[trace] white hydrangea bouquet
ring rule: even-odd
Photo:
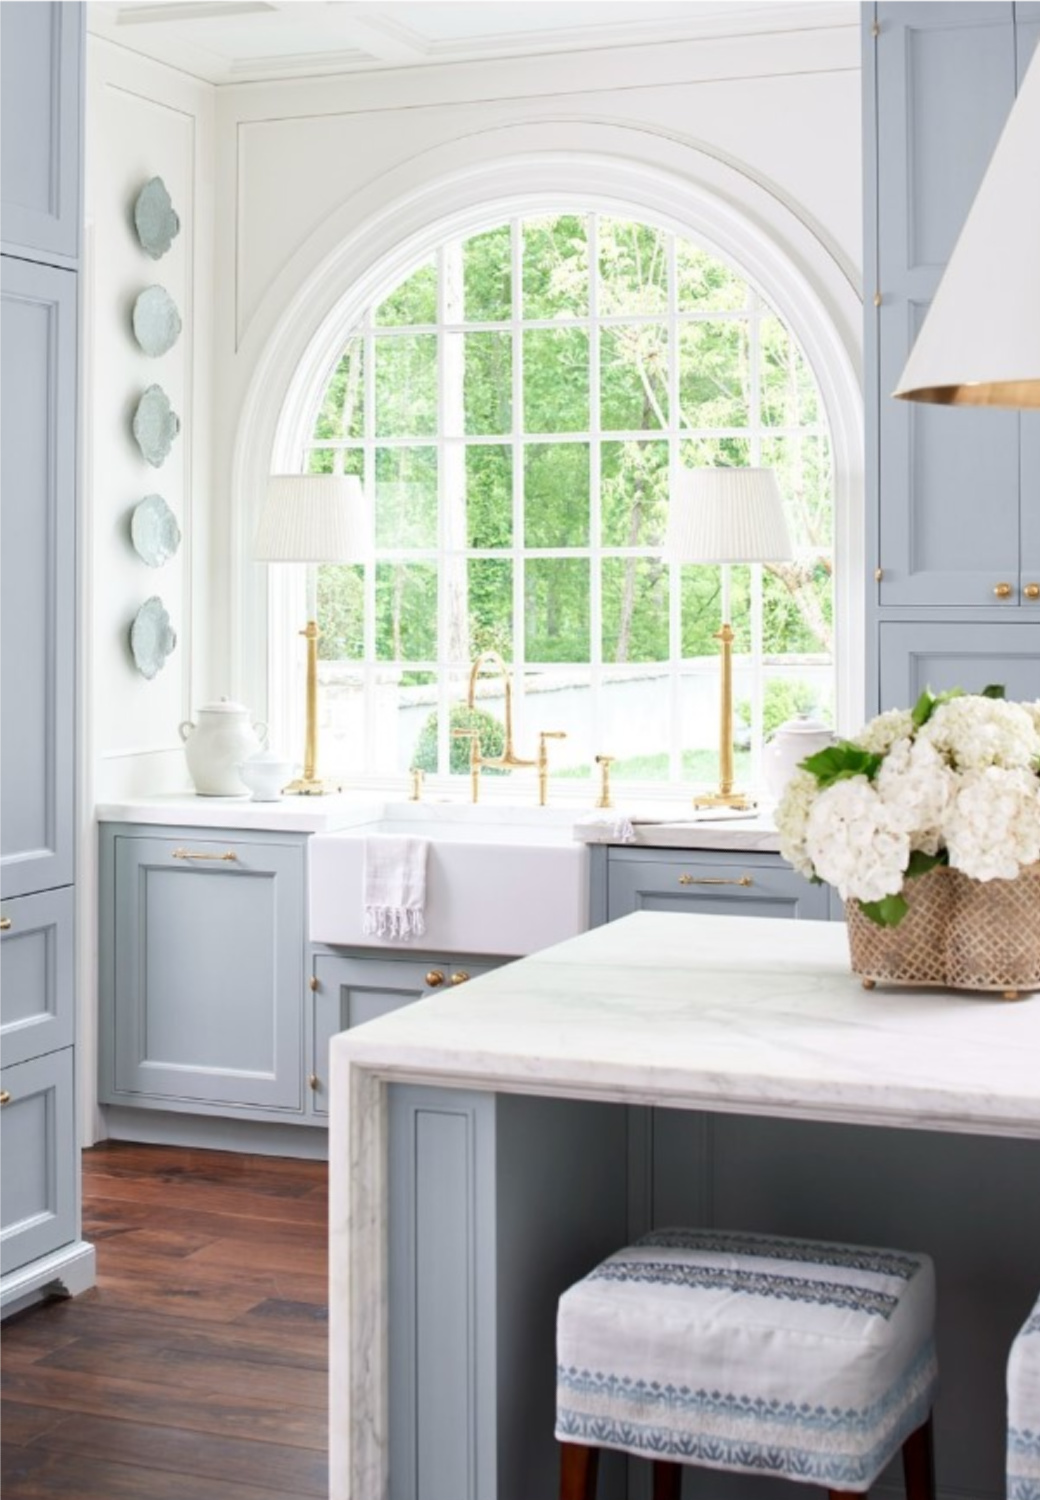
[[[1000,687],[988,687],[980,694],[924,692],[913,709],[888,711],[871,720],[856,738],[833,745],[805,760],[788,783],[775,813],[782,855],[798,870],[812,879],[830,883],[879,927],[896,927],[908,912],[908,883],[939,866],[947,866],[978,882],[1012,881],[1040,860],[1040,703],[1007,702]]]

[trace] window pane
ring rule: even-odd
[[[700,657],[718,657],[718,643],[713,639],[722,622],[721,569],[713,565],[682,565],[681,570],[681,658],[686,659]]]
[[[377,339],[375,343],[376,436],[415,436],[433,434],[437,429],[437,336],[433,334],[395,336]]]
[[[512,537],[512,450],[504,445],[466,447],[467,546],[479,549],[510,546]]]
[[[513,564],[509,560],[470,559],[468,563],[468,608],[469,634],[467,654],[471,660],[486,650],[496,650],[507,662],[513,658]]]
[[[508,321],[512,314],[512,286],[511,235],[509,225],[503,225],[486,233],[470,238],[463,247],[464,275],[464,303],[466,320],[476,322]]]
[[[437,450],[431,447],[417,448],[376,449],[375,541],[379,548],[433,548],[437,539]]]
[[[696,428],[741,427],[748,424],[748,330],[745,320],[711,321],[686,324],[680,329],[680,362],[679,377],[681,420],[683,425]]]
[[[677,294],[679,310],[693,312],[738,310],[748,306],[749,290],[746,282],[727,264],[710,253],[681,238],[677,243]]]
[[[704,661],[691,671],[683,672],[680,677],[680,720],[682,780],[696,790],[713,789],[719,784],[719,744],[720,703],[718,663]],[[747,727],[735,712],[733,722],[735,784],[738,789],[748,789],[751,760]],[[735,665],[733,677],[734,702],[751,702],[752,674],[748,667]]]
[[[364,654],[364,569],[362,564],[321,565],[317,570],[318,592],[319,657],[324,660],[361,660]]]
[[[312,474],[323,474],[344,473],[364,479],[364,452],[360,447],[343,449],[315,447],[308,451],[306,472]]]
[[[829,663],[821,665],[797,665],[787,668],[771,669],[764,675],[764,736],[771,736],[779,726],[800,714],[812,715],[829,724],[833,723],[833,672]]]
[[[524,427],[527,432],[557,433],[587,430],[589,423],[589,344],[587,331],[578,328],[526,330],[523,336]]]
[[[465,335],[465,369],[464,388],[465,430],[468,435],[508,435],[512,426],[512,338],[508,333],[478,332]]]
[[[404,281],[376,308],[375,321],[378,326],[405,326],[434,324],[437,320],[437,276],[436,261],[432,258]]]
[[[665,441],[635,442],[603,442],[601,450],[601,530],[603,545],[627,547],[659,545],[663,542],[666,522],[669,484],[668,445]]]
[[[784,324],[772,314],[761,318],[759,323],[761,420],[764,425],[795,427],[819,422],[821,418],[818,388],[809,364]]]
[[[326,389],[314,434],[317,439],[361,438],[364,433],[364,390],[363,367],[364,344],[360,336],[350,339]]]
[[[745,437],[727,437],[721,438],[699,437],[680,441],[680,461],[683,467],[691,469],[706,467],[748,467],[751,463],[751,442]]]
[[[587,662],[589,658],[589,561],[581,559],[529,559],[525,566],[525,657],[528,662]]]
[[[589,535],[589,446],[583,443],[528,445],[525,450],[525,545],[534,548],[558,548],[588,545]]]
[[[336,450],[329,448],[313,448],[308,452],[306,472],[310,474],[333,474],[336,470],[335,462],[336,458]]]
[[[830,443],[828,437],[812,435],[803,437],[769,437],[762,441],[762,464],[775,469],[785,508],[785,512],[794,547],[798,550],[829,550],[833,543],[833,479]]]
[[[781,658],[791,655],[821,655],[829,658],[833,645],[833,593],[830,557],[801,557],[790,563],[771,565],[764,570],[763,587],[763,650],[767,658]]]
[[[667,423],[667,330],[664,324],[632,324],[602,328],[600,343],[601,381],[601,425],[604,430],[631,431],[664,427]]]
[[[378,660],[424,661],[435,660],[437,653],[437,569],[434,564],[380,563],[376,565],[376,647]]]
[[[599,294],[599,310],[602,315],[635,312],[649,315],[667,309],[667,233],[651,225],[601,216],[598,220]]]
[[[588,254],[586,221],[584,217],[566,215],[525,220],[523,227],[523,317],[527,319],[544,319],[585,316],[588,310]]]
[[[604,559],[602,566],[602,652],[604,661],[620,664],[643,661],[666,661],[669,656],[669,585],[667,564],[657,558]]]

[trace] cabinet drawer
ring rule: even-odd
[[[328,1114],[328,1050],[331,1037],[341,1031],[353,1028],[443,990],[447,992],[458,985],[487,972],[499,965],[456,957],[392,959],[325,954],[315,957],[312,985],[312,1053],[309,1079],[312,1114]]]
[[[72,1047],[2,1069],[0,1083],[8,1102],[3,1104],[0,1138],[0,1272],[5,1275],[57,1249],[76,1237],[76,1177],[77,1165],[73,1100],[73,1051]]]
[[[74,950],[73,945],[74,891],[69,887],[3,902],[2,915],[6,925],[0,934],[0,1038],[5,1066],[15,1064],[72,1045],[74,1021]]]
[[[303,1107],[304,937],[304,852],[302,844],[227,839],[185,831],[169,838],[116,834],[111,841],[116,906],[104,926],[102,971],[104,1102],[124,1103],[165,1101],[182,1108],[213,1105],[300,1113]]]
[[[612,850],[608,865],[608,921],[639,910],[753,916],[828,919],[828,890],[807,880],[777,857],[772,860],[759,855],[743,860],[697,852],[654,852],[650,854]]]

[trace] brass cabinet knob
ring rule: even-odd
[[[1030,582],[1023,586],[1023,594],[1026,599],[1033,600],[1040,599],[1040,583],[1034,582]]]
[[[1005,599],[1011,596],[1012,592],[1012,585],[1007,582],[999,582],[994,587],[993,592],[995,596],[1000,599]]]
[[[308,1084],[311,1090],[316,1092],[320,1089],[321,1083],[319,1076],[315,1073],[311,1073],[308,1078]]]
[[[8,1090],[0,1090],[0,1107],[7,1105],[11,1100],[11,1096]]]
[[[443,972],[439,970],[432,970],[427,972],[425,979],[426,985],[431,988],[435,988],[443,984],[445,977]]]
[[[308,981],[309,989],[313,992],[317,992],[320,987],[320,982],[316,975],[311,975]]]
[[[4,932],[12,930],[12,920],[10,917],[4,916],[0,918],[0,931]]]
[[[468,981],[471,976],[466,972],[461,970],[452,973],[450,977],[450,981],[452,985],[458,985]]]

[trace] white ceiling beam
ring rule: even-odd
[[[346,0],[323,0],[323,3],[307,3],[308,21],[319,26],[344,49],[361,51],[382,62],[400,65],[416,64],[427,60],[428,48],[421,37],[395,22],[373,14],[371,7],[353,4]],[[299,9],[300,0],[272,0],[272,7],[288,15]]]

